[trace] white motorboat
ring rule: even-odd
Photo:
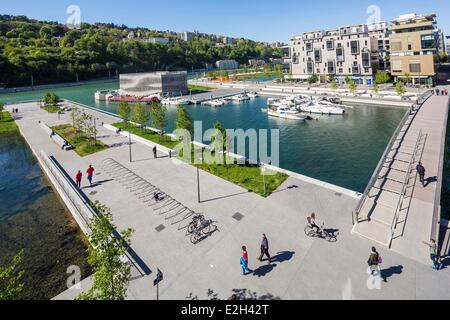
[[[95,92],[95,100],[98,101],[107,101],[107,100],[106,96],[111,92],[107,90],[101,90],[103,91],[99,91]]]
[[[222,107],[226,102],[222,99],[215,99],[217,100],[212,100],[203,102],[202,105],[207,105],[213,107]]]
[[[232,101],[241,102],[250,100],[250,97],[246,94],[240,94],[235,96],[234,96],[230,99],[234,100]]]
[[[259,96],[257,92],[251,92],[246,95],[251,99],[254,99],[258,97]]]
[[[345,112],[345,110],[339,107],[327,105],[328,104],[322,104],[314,102],[310,102],[310,103],[302,105],[299,108],[302,112],[307,113],[317,114],[328,115],[343,115]]]
[[[187,99],[177,98],[166,98],[161,101],[161,103],[164,105],[174,106],[183,105],[187,105],[191,102]]]
[[[276,109],[270,108],[267,111],[268,115],[274,117],[275,117],[292,120],[306,120],[308,116],[300,114],[297,110],[293,110],[287,106],[278,106]]]

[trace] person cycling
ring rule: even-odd
[[[315,213],[312,213],[310,217],[307,218],[308,222],[313,229],[315,229],[315,231],[318,235],[320,232],[321,228],[317,225],[316,221],[316,217]]]

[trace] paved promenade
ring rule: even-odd
[[[104,128],[99,128],[100,140],[109,145],[110,149],[82,159],[72,151],[63,151],[55,144],[38,124],[39,120],[51,126],[71,122],[68,114],[62,115],[61,120],[54,114],[49,114],[32,104],[15,105],[20,111],[17,122],[27,140],[36,151],[44,150],[48,154],[54,156],[72,177],[78,169],[85,171],[90,163],[96,168],[95,185],[91,188],[84,188],[83,192],[92,200],[98,200],[111,208],[118,229],[133,228],[132,248],[150,271],[148,276],[133,278],[129,288],[129,299],[156,299],[156,290],[153,286],[157,268],[163,271],[165,280],[160,284],[160,299],[184,299],[192,294],[200,299],[208,299],[207,290],[212,290],[222,299],[227,299],[237,290],[247,290],[260,298],[301,299],[450,299],[450,273],[448,268],[438,272],[431,269],[430,264],[419,262],[383,248],[379,250],[384,260],[382,268],[387,282],[382,282],[379,290],[367,285],[368,278],[366,262],[373,242],[351,234],[352,224],[352,213],[359,199],[291,177],[272,195],[266,199],[207,173],[201,172],[202,203],[197,204],[196,169],[188,165],[178,165],[165,156],[154,160],[151,148],[139,143],[132,143],[133,163],[129,163],[129,149],[126,138]],[[218,231],[197,245],[191,244],[182,223],[175,217],[168,216],[163,209],[150,206],[132,193],[102,168],[102,162],[108,158],[114,159],[193,210],[203,213],[217,225]],[[308,238],[303,231],[306,225],[306,217],[312,212],[316,212],[319,222],[325,222],[326,228],[339,233],[337,243],[328,243],[323,240]],[[266,233],[270,243],[270,251],[274,258],[272,265],[257,261],[262,233]],[[239,264],[242,244],[248,247],[250,258],[250,267],[255,271],[253,275],[243,276]],[[109,124],[118,120],[95,111],[99,123]],[[71,299],[80,292],[71,289],[56,299]],[[238,212],[244,216],[240,222],[232,217]],[[159,232],[156,228],[162,225],[166,228]]]

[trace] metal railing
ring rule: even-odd
[[[96,216],[96,212],[92,208],[89,202],[85,199],[83,197],[72,182],[67,178],[65,173],[61,169],[58,164],[56,160],[53,156],[47,156],[44,151],[41,151],[40,156],[46,167],[50,172],[52,176],[56,181],[64,193],[64,195],[68,198],[72,205],[77,211],[78,215],[83,221],[84,226],[86,230],[90,231],[90,221]]]
[[[412,110],[407,112],[401,121],[391,138],[368,184],[354,212],[352,212],[352,220],[353,224],[359,224],[359,217],[362,207],[367,199],[371,189],[378,179],[381,171],[383,167],[389,153],[392,149],[395,143],[398,139],[398,136],[402,130],[409,118],[411,117],[411,122],[407,125],[410,126],[415,116],[423,105],[433,94],[431,90],[426,92],[418,98],[417,103],[418,107],[417,109],[413,108]],[[404,131],[403,138],[406,134],[407,130]]]
[[[415,162],[416,157],[420,143],[422,140],[422,130],[420,130],[414,149],[413,153],[409,162],[408,169],[403,185],[402,189],[396,208],[391,226],[391,236],[388,245],[389,249],[392,244],[400,215],[400,213],[402,210],[403,203],[407,190],[407,189],[411,175],[412,170],[412,166]]]

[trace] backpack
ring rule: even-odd
[[[382,264],[383,261],[381,256],[379,254],[378,259],[378,264]]]

